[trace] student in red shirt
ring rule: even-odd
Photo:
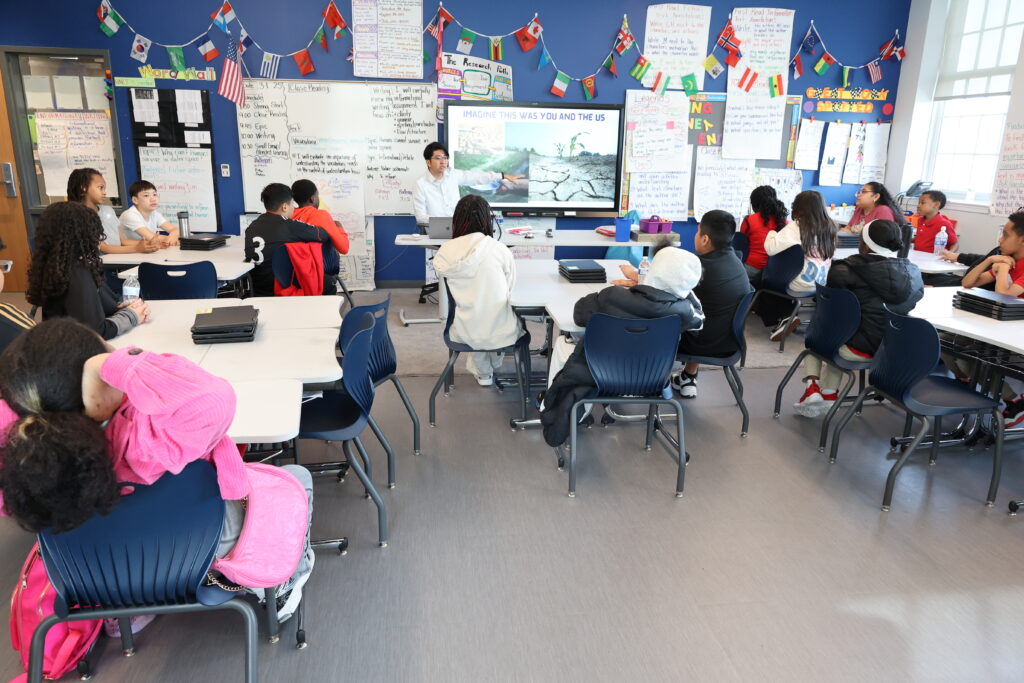
[[[917,226],[917,230],[914,240],[914,249],[918,251],[934,252],[935,237],[940,233],[942,228],[946,227],[947,242],[946,251],[955,252],[958,239],[954,229],[953,223],[939,212],[946,204],[947,199],[944,193],[934,190],[923,192],[918,201],[917,212],[921,219]]]
[[[748,236],[750,247],[744,266],[752,282],[757,282],[769,256],[763,247],[768,232],[781,230],[787,223],[789,212],[784,203],[779,200],[773,187],[765,185],[755,188],[750,195],[750,202],[753,213],[744,218],[739,231]]]
[[[343,254],[347,254],[349,250],[349,237],[341,225],[335,221],[327,211],[319,208],[320,200],[317,187],[311,180],[301,179],[294,182],[291,188],[294,200],[298,207],[293,212],[291,219],[324,229],[330,237],[332,243],[337,251]]]

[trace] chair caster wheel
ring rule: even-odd
[[[135,650],[134,648],[130,648],[122,651],[122,656],[127,658],[131,657],[135,655]]]
[[[268,638],[268,642],[271,644],[276,644],[280,641],[280,637],[279,635],[275,635]]]
[[[338,544],[339,555],[343,555],[347,554],[348,545],[349,543],[347,538],[343,538]]]
[[[434,428],[438,427],[437,426],[436,422],[430,422],[429,425],[430,427]]]
[[[780,417],[780,413],[776,412],[772,414],[774,419],[778,419]]]
[[[307,648],[308,644],[305,638],[305,634],[304,630],[299,630],[296,635],[297,642],[296,643],[296,650],[303,650]]]
[[[825,450],[825,448],[823,447],[819,447],[818,450],[819,453],[823,453]]]
[[[928,466],[930,467],[934,467],[936,463],[936,461],[929,461]]]
[[[78,664],[76,668],[76,672],[80,680],[89,680],[92,678],[92,674],[89,662],[83,659]]]
[[[881,511],[885,512],[889,512],[890,510],[890,506],[886,505],[882,505],[884,506],[881,506]]]
[[[645,446],[644,450],[648,452],[652,451],[652,446]]]
[[[994,501],[986,501],[985,506],[990,508],[994,506]]]
[[[748,432],[741,432],[741,438],[747,438],[748,436]]]
[[[388,545],[386,541],[380,541],[378,545],[379,548],[384,548]]]
[[[836,462],[836,458],[830,458],[829,460],[830,464],[834,464]]]
[[[683,496],[683,492],[679,491],[678,491],[676,492],[675,493],[675,498],[682,498]]]
[[[417,449],[414,449],[413,451],[413,455],[416,456],[422,455],[421,454],[421,450]]]
[[[442,395],[446,398],[450,397],[450,392],[447,392]]]
[[[393,482],[392,482],[388,484],[388,488],[390,489],[394,489],[396,486],[397,485]]]
[[[573,498],[575,498],[576,494],[575,491],[571,491],[569,492],[568,493],[568,497]]]
[[[368,493],[364,493],[363,497],[365,498],[363,499],[370,499],[371,497],[369,493],[367,492]]]

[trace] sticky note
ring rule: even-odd
[[[629,131],[633,131],[636,129],[637,125],[635,121],[629,121],[631,122],[627,122],[627,130]]]

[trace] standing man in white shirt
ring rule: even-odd
[[[416,183],[413,198],[416,221],[419,226],[427,226],[430,217],[451,217],[460,198],[459,185],[476,185],[498,181],[513,183],[525,176],[518,174],[509,174],[494,172],[482,172],[466,171],[450,168],[448,150],[442,143],[432,142],[425,148],[424,155],[427,171]]]

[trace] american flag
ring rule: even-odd
[[[220,82],[218,88],[218,93],[233,102],[240,108],[244,108],[246,104],[244,85],[242,74],[241,56],[238,51],[237,44],[233,38],[229,37]]]
[[[867,66],[871,82],[872,83],[876,83],[882,78],[882,74],[878,60],[874,60],[876,61],[869,62]]]

